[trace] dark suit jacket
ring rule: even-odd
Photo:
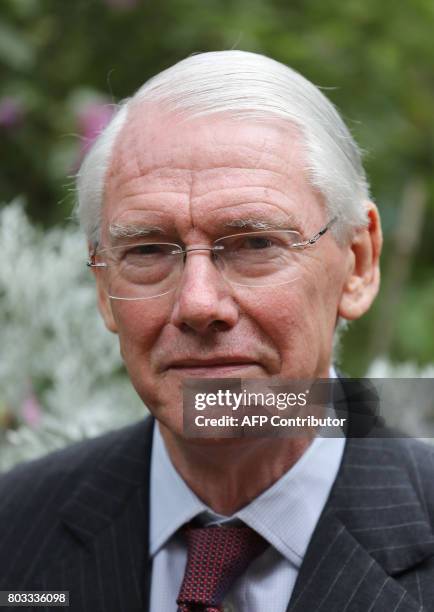
[[[71,612],[136,612],[148,610],[151,566],[148,559],[149,473],[153,420],[149,419],[91,441],[83,442],[34,462],[19,466],[0,478],[0,590],[69,590]],[[355,439],[348,439],[342,465],[328,501],[310,543],[288,608],[289,612],[409,612],[434,609],[434,449],[410,439]]]

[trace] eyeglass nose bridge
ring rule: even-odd
[[[213,253],[224,250],[224,245],[215,245],[210,247],[202,245],[194,245],[181,250],[173,250],[170,254],[183,254],[185,259],[187,254],[191,252],[198,251],[209,251]]]

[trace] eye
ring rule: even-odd
[[[269,248],[275,245],[275,241],[269,236],[249,236],[244,238],[237,248],[243,249],[252,250],[261,250]]]
[[[166,259],[170,251],[171,245],[154,243],[143,243],[145,244],[132,245],[122,250],[119,254],[120,256],[119,263],[130,266],[149,266],[158,264]]]
[[[162,254],[164,251],[163,246],[158,244],[141,244],[127,250],[126,249],[125,256],[133,256],[138,255],[136,256],[155,255]]]

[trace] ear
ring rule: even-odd
[[[349,252],[348,267],[339,305],[338,312],[339,316],[349,320],[357,319],[367,312],[374,300],[378,292],[380,284],[380,275],[379,262],[382,246],[382,236],[381,225],[378,210],[374,203],[366,202],[368,225],[356,231],[349,246]]]
[[[98,308],[108,330],[114,333],[118,333],[116,322],[112,312],[111,301],[106,290],[104,279],[100,269],[91,268],[95,278],[97,295],[97,300]],[[89,252],[90,254],[93,250],[89,244]]]

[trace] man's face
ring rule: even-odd
[[[344,283],[348,273],[350,249],[338,245],[329,231],[314,247],[300,253],[298,280],[294,283],[272,287],[248,287],[232,285],[223,278],[206,250],[189,253],[179,286],[172,293],[152,299],[132,301],[111,300],[106,296],[104,279],[97,274],[101,310],[109,329],[118,333],[122,355],[131,379],[139,395],[155,416],[174,432],[182,431],[182,382],[186,377],[281,378],[327,377],[331,358],[332,340]],[[254,220],[298,230],[304,238],[310,238],[329,221],[321,197],[307,181],[302,141],[296,130],[281,121],[263,123],[232,121],[226,118],[204,118],[181,122],[136,108],[132,113],[116,147],[108,174],[102,224],[102,248],[112,244],[108,229],[112,224],[157,226],[165,231],[155,239],[185,245],[211,245],[215,239],[244,229],[229,230],[227,225],[238,220]]]

